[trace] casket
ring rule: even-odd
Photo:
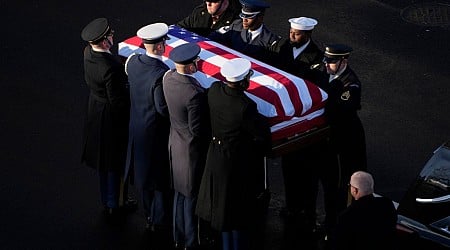
[[[249,59],[252,63],[252,69],[254,73],[250,80],[250,85],[246,93],[251,99],[255,101],[259,112],[269,118],[275,154],[283,153],[287,149],[299,147],[318,138],[326,137],[327,133],[326,121],[324,115],[324,108],[327,97],[326,93],[314,84],[262,62],[257,60],[203,37],[172,24],[169,28],[168,36],[172,39],[167,40],[166,50],[163,56],[163,60],[170,68],[174,68],[173,62],[167,58],[172,49],[184,43],[195,42],[201,47],[200,58],[198,65],[198,71],[195,75],[203,87],[207,88],[215,81],[224,80],[220,73],[220,67],[227,60],[240,57]],[[141,39],[135,36],[119,43],[119,55],[127,57],[135,53],[145,53]]]

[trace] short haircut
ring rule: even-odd
[[[373,193],[374,191],[374,182],[373,178],[371,174],[363,171],[356,171],[351,177],[350,184],[355,187],[357,188],[364,193],[369,194]]]

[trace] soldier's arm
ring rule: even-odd
[[[156,111],[160,114],[165,117],[167,117],[169,116],[168,111],[168,109],[163,90],[162,81],[162,76],[157,82],[152,94],[153,94],[153,98],[155,105]]]

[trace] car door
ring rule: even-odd
[[[415,232],[422,237],[445,246],[450,247],[450,233],[449,229],[450,219],[450,141],[441,146],[435,151],[405,195],[398,206],[399,224],[407,227]]]

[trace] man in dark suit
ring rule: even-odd
[[[354,199],[351,205],[339,216],[335,231],[334,244],[334,249],[339,250],[370,249],[395,249],[395,237],[397,218],[397,213],[392,201],[384,197],[376,197],[373,195],[374,189],[374,182],[372,177],[368,172],[359,171],[352,174],[349,184],[350,192]]]
[[[233,21],[239,17],[240,9],[240,5],[235,4],[235,1],[225,0],[208,0],[203,3],[195,8],[191,14],[182,20],[177,23],[177,25],[186,29],[190,31],[198,34],[205,37],[209,36],[212,32],[221,28],[229,26]]]
[[[197,207],[197,214],[202,218],[210,223],[212,228],[222,233],[223,250],[242,249],[250,249],[248,235],[256,229],[251,226],[259,225],[258,221],[264,219],[259,217],[257,197],[263,193],[265,188],[264,154],[270,151],[271,141],[271,136],[267,118],[258,113],[255,102],[250,99],[244,92],[248,87],[252,73],[251,64],[247,59],[237,58],[224,63],[221,69],[221,74],[226,78],[226,82],[214,82],[208,91],[208,97],[213,135],[209,148],[205,170],[202,180]]]
[[[351,174],[359,170],[366,170],[367,166],[366,153],[365,134],[363,126],[357,112],[361,109],[361,83],[356,75],[350,67],[348,59],[352,50],[349,46],[341,44],[331,44],[326,47],[324,60],[327,72],[329,75],[329,81],[324,83],[321,87],[327,92],[328,97],[325,109],[331,133],[330,139],[333,152],[337,155],[339,166],[340,175],[337,203],[337,207],[338,211],[342,211],[347,205],[347,189],[346,184],[349,182]]]
[[[137,31],[137,36],[141,38],[146,50],[146,54],[135,54],[130,56],[126,62],[125,69],[128,76],[130,87],[131,109],[130,117],[128,149],[125,176],[134,170],[136,185],[142,198],[146,222],[146,229],[153,231],[169,227],[170,223],[170,170],[167,146],[169,134],[170,123],[162,85],[162,77],[170,69],[162,60],[162,56],[165,51],[165,42],[168,38],[168,26],[163,23],[155,23],[143,27]]]
[[[196,43],[188,43],[176,47],[169,53],[169,57],[175,64],[176,69],[168,71],[163,78],[163,87],[164,93],[168,107],[171,126],[170,130],[169,143],[170,165],[171,163],[173,186],[175,191],[174,204],[174,239],[176,245],[185,247],[185,249],[193,249],[198,247],[197,234],[198,236],[198,220],[195,214],[195,208],[197,201],[198,192],[206,158],[207,148],[210,137],[209,128],[208,106],[206,96],[206,90],[200,84],[193,75],[197,70],[198,55],[201,49]]]
[[[211,34],[210,38],[244,54],[260,60],[268,62],[270,58],[270,53],[271,47],[275,46],[280,39],[280,37],[271,32],[264,24],[264,15],[265,11],[270,5],[260,0],[240,0],[242,7],[240,15],[241,19],[236,20],[228,27],[219,30]]]
[[[89,23],[82,31],[81,36],[84,41],[89,42],[84,51],[84,61],[85,79],[90,91],[83,143],[82,162],[89,166],[98,170],[100,182],[101,201],[105,208],[106,214],[112,216],[118,214],[119,210],[121,191],[120,185],[125,163],[128,133],[129,111],[130,104],[128,91],[126,87],[127,81],[123,66],[120,61],[109,51],[113,44],[113,32],[106,18],[98,18]]]

